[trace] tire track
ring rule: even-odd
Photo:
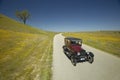
[[[40,71],[40,73],[37,73],[34,79],[35,80],[39,80],[43,78],[45,76],[40,76],[43,74],[42,71],[42,70],[46,69],[47,64],[47,60],[49,56],[50,49],[51,45],[51,43],[50,43],[45,46],[47,46],[43,54],[42,55],[41,59],[39,60],[41,64],[42,63],[41,67],[40,65],[38,70],[38,67],[36,68],[37,70],[38,71]]]

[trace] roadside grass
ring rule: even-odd
[[[115,55],[119,57],[120,57],[120,31],[97,31],[95,32],[82,32],[70,33],[66,33],[63,35],[67,36],[71,36],[75,37],[80,38],[83,40],[83,43],[99,49],[110,53]]]
[[[27,25],[25,25],[14,20],[8,17],[3,15],[4,14],[0,14],[0,80],[51,80],[52,74],[52,69],[51,71],[52,65],[52,46],[53,40],[52,40],[55,34],[54,32],[45,31],[38,29],[35,28]]]
[[[36,80],[40,79],[41,80],[51,80],[52,73],[51,69],[52,65],[52,40],[54,35],[53,33],[49,33],[46,35],[40,34],[36,34],[26,33],[16,32],[5,30],[0,29],[0,80]]]

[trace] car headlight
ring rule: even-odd
[[[80,52],[78,52],[77,54],[79,57],[80,53]]]

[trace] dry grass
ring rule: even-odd
[[[52,41],[53,35],[51,34],[46,35],[34,34],[28,34],[16,32],[1,30],[0,31],[0,50],[0,80],[39,80],[37,79],[46,80],[50,80],[51,78],[51,73],[52,55]]]

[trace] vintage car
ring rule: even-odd
[[[89,63],[93,63],[94,59],[94,54],[91,52],[86,52],[82,47],[82,39],[75,38],[71,37],[67,37],[63,39],[65,40],[64,41],[65,45],[63,46],[63,50],[65,54],[71,61],[74,66],[77,66],[75,65],[79,62],[83,62],[88,61]]]

